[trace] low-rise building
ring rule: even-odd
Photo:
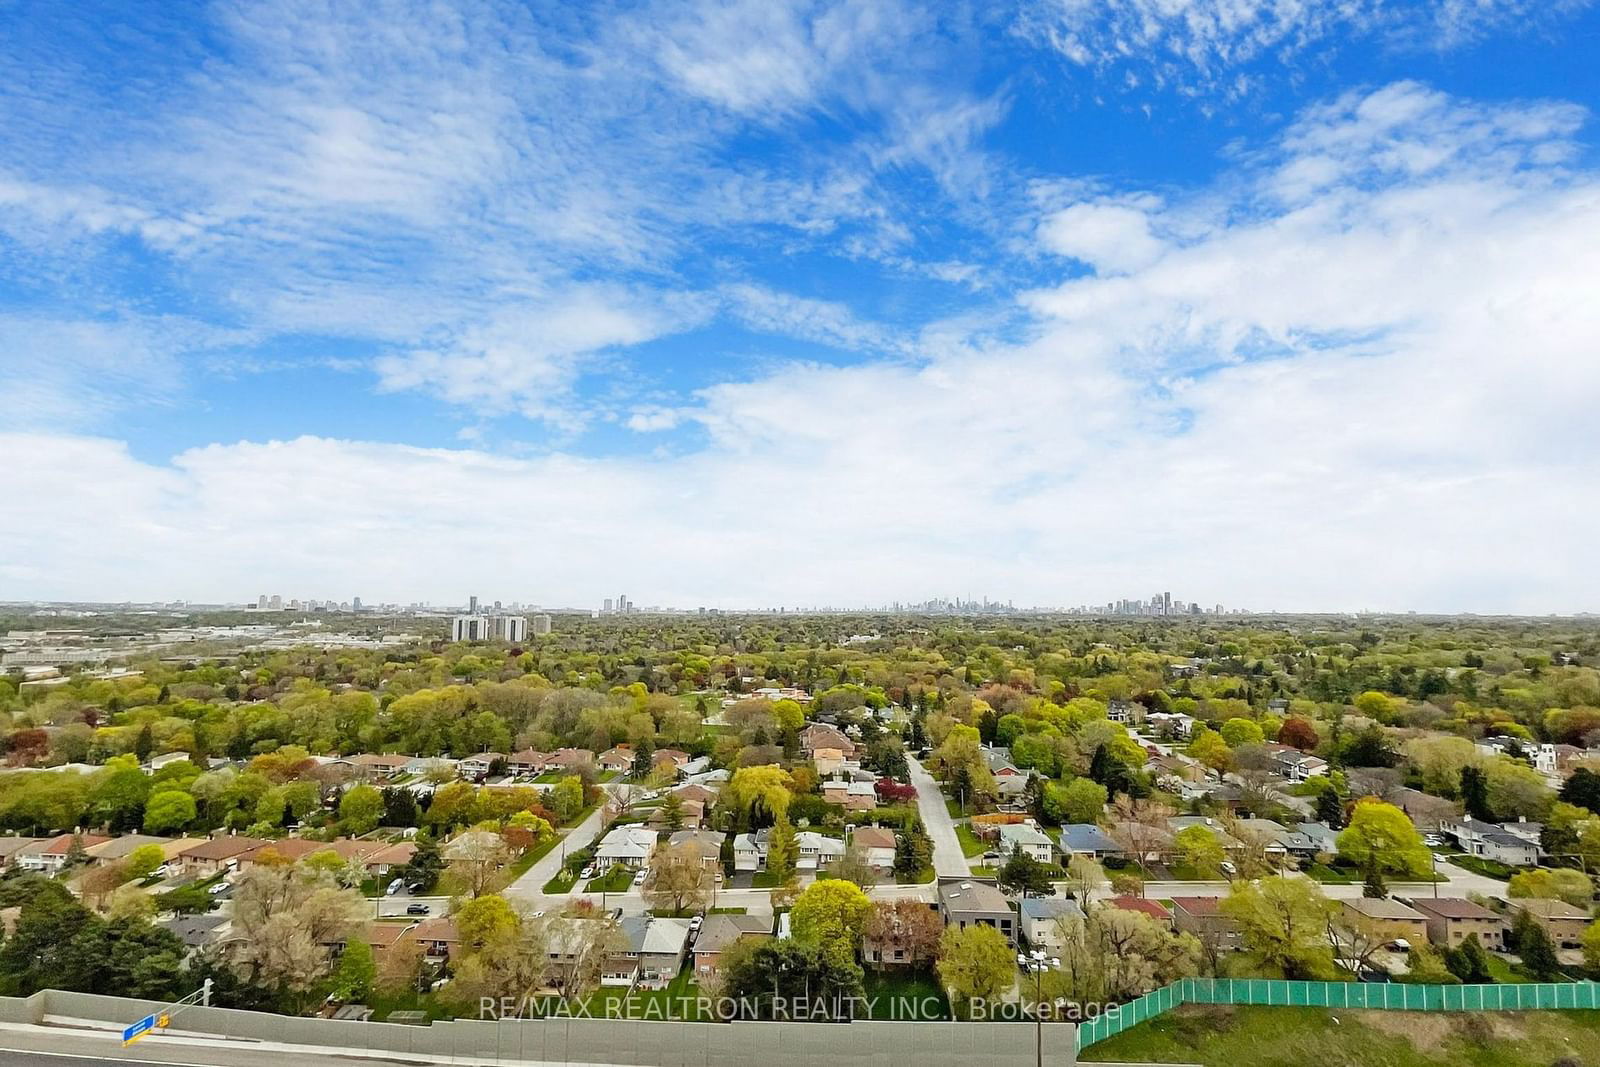
[[[1514,866],[1537,866],[1540,851],[1536,836],[1531,840],[1526,836],[1513,832],[1506,826],[1484,822],[1468,817],[1444,819],[1440,825],[1442,832],[1456,840],[1459,847],[1470,855]]]
[[[716,831],[696,829],[683,829],[671,834],[668,840],[668,847],[675,848],[684,845],[692,845],[700,854],[703,866],[710,868],[720,867],[721,850],[726,838],[724,833]]]
[[[409,939],[421,945],[424,956],[428,961],[438,963],[447,961],[459,946],[460,938],[454,919],[447,916],[438,916],[423,921],[410,928]]]
[[[993,882],[973,879],[940,879],[937,886],[938,907],[945,924],[963,929],[975,925],[986,925],[994,927],[1014,946],[1017,939],[1017,920],[1008,900]]]
[[[62,834],[52,838],[40,840],[17,851],[14,855],[13,864],[23,869],[54,875],[63,870],[72,857],[75,847],[81,847],[87,859],[87,850],[110,840],[107,836],[91,834]]]
[[[241,858],[272,842],[243,836],[222,836],[209,839],[183,853],[178,860],[181,870],[190,877],[208,877],[238,864]]]
[[[1549,935],[1552,941],[1558,949],[1581,948],[1583,935],[1592,921],[1588,911],[1563,901],[1538,898],[1519,898],[1509,901],[1509,914],[1514,917],[1517,911],[1526,911]]]
[[[1236,950],[1241,943],[1238,922],[1220,910],[1221,898],[1211,897],[1183,896],[1171,898],[1171,911],[1173,927],[1179,932],[1190,933],[1208,945],[1214,945],[1225,951]]]
[[[1025,897],[1019,903],[1019,923],[1022,940],[1028,948],[1054,954],[1063,950],[1067,931],[1073,923],[1082,923],[1086,916],[1077,902],[1059,897]]]
[[[1102,906],[1144,914],[1169,927],[1173,925],[1173,913],[1158,901],[1150,898],[1121,895],[1104,900]]]
[[[596,862],[603,868],[615,865],[636,868],[646,866],[656,847],[657,836],[655,831],[638,826],[626,825],[613,828],[602,839],[595,853]]]
[[[507,757],[504,753],[492,752],[481,752],[462,758],[457,765],[457,771],[460,777],[470,780],[478,780],[488,775],[496,763],[506,761]]]
[[[1099,827],[1093,824],[1069,824],[1061,826],[1060,849],[1069,856],[1082,855],[1098,860],[1110,856],[1119,856],[1123,854],[1123,848]]]
[[[694,970],[697,981],[703,983],[718,971],[723,953],[740,941],[771,937],[771,920],[765,916],[742,914],[712,914],[707,917],[693,945]]]
[[[1425,916],[1428,939],[1434,944],[1453,948],[1469,936],[1476,935],[1483,947],[1492,951],[1503,951],[1506,924],[1503,916],[1484,906],[1467,899],[1452,897],[1412,897],[1405,902]]]
[[[1035,826],[1026,824],[1005,824],[998,828],[999,850],[1002,856],[1007,857],[1018,851],[1041,863],[1054,863],[1055,853],[1054,842]]]
[[[1389,941],[1405,941],[1410,944],[1420,944],[1428,939],[1427,920],[1423,914],[1400,900],[1393,898],[1382,899],[1361,897],[1342,901],[1342,907],[1353,916],[1370,924],[1375,932]]]
[[[885,871],[893,868],[895,860],[897,841],[895,833],[887,828],[874,826],[858,827],[852,835],[851,842],[861,850],[868,863],[877,870]]]
[[[625,917],[619,922],[629,947],[621,956],[636,963],[637,969],[632,982],[638,989],[657,990],[666,988],[682,969],[689,938],[689,920],[646,915]]]

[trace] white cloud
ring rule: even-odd
[[[1546,611],[1594,608],[1600,581],[1584,563],[1600,530],[1600,455],[1589,426],[1600,395],[1600,311],[1591,284],[1600,273],[1600,176],[1570,162],[1575,115],[1562,107],[1468,105],[1406,84],[1316,109],[1215,187],[1146,204],[1155,232],[1174,232],[1163,254],[1029,293],[1033,333],[1023,341],[944,337],[917,361],[895,357],[851,367],[793,366],[703,390],[690,406],[636,409],[623,421],[640,432],[696,423],[706,445],[653,458],[510,457],[310,438],[189,450],[167,466],[136,462],[116,443],[78,437],[0,437],[0,492],[21,506],[0,512],[5,584],[13,595],[247,597],[267,583],[289,594],[457,598],[469,586],[548,603],[589,603],[605,589],[675,604],[860,603],[959,592],[1068,603],[1171,588],[1177,595],[1264,608]],[[463,349],[483,366],[459,387],[481,399],[522,357],[492,364],[493,330]],[[574,350],[630,334],[621,320],[563,332]],[[340,501],[333,510],[283,507],[304,499]]]
[[[1151,232],[1151,218],[1144,205],[1103,200],[1077,203],[1048,215],[1039,225],[1039,240],[1051,251],[1086,262],[1102,274],[1125,273],[1147,266],[1161,256],[1164,243]]]

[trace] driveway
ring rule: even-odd
[[[907,755],[910,783],[916,788],[919,813],[925,828],[933,843],[933,862],[936,875],[940,877],[968,877],[971,872],[957,836],[954,823],[949,814],[942,794],[937,783],[915,758]]]

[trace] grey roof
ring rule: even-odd
[[[1061,827],[1061,846],[1063,851],[1087,853],[1105,852],[1118,853],[1123,850],[1099,827],[1092,824],[1068,824]]]
[[[177,917],[157,922],[156,925],[166,929],[175,935],[189,948],[200,948],[210,943],[219,929],[229,922],[228,917],[216,915],[193,915]]]
[[[694,945],[695,952],[720,952],[744,937],[771,936],[772,923],[769,917],[744,914],[714,914],[707,917]]]
[[[1076,901],[1054,897],[1033,897],[1021,899],[1020,912],[1024,918],[1038,920],[1051,920],[1064,918],[1073,919],[1085,919],[1084,912]]]
[[[1053,843],[1050,838],[1035,827],[1022,824],[1007,824],[999,827],[999,837],[1003,843],[1010,846],[1025,845],[1044,845],[1053,847]]]
[[[629,943],[628,951],[641,954],[662,955],[676,955],[682,950],[688,938],[689,930],[688,920],[650,916],[629,916],[620,921],[621,928]]]
[[[954,879],[939,882],[938,891],[941,903],[947,911],[990,913],[1010,912],[1010,905],[1008,900],[995,884],[975,879]]]

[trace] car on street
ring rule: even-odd
[[[413,903],[407,906],[406,911],[406,915],[426,915],[430,914],[430,909],[429,905],[422,903]]]

